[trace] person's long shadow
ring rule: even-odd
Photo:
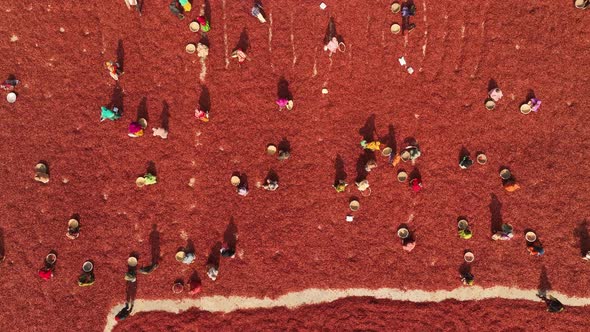
[[[501,212],[502,207],[502,203],[501,203],[496,195],[492,193],[491,195],[490,193],[491,201],[489,207],[491,215],[491,233],[494,234],[501,230],[501,229],[503,222]]]
[[[194,243],[191,239],[187,239],[187,243],[185,249],[186,252],[189,253],[193,253],[193,255],[196,251],[195,252],[195,247]]]
[[[147,97],[143,97],[141,100],[137,110],[137,120],[141,119],[142,118],[146,120],[147,121],[149,121],[149,117],[147,103]]]
[[[364,180],[365,180],[368,175],[368,173],[366,169],[366,165],[368,161],[374,159],[374,152],[369,150],[365,150],[360,154],[356,164],[356,171],[357,175],[355,179],[355,182],[360,182]]]
[[[222,247],[222,246],[221,242],[216,242],[214,246],[212,247],[211,248],[207,261],[207,265],[215,267],[217,269],[219,268],[220,260],[220,251]]]
[[[149,240],[151,247],[151,252],[152,264],[158,264],[160,259],[160,233],[157,228],[157,224],[153,224],[152,227],[152,231],[151,231],[149,236]]]
[[[266,181],[267,180],[274,181],[278,182],[279,181],[279,177],[275,170],[274,169],[270,169],[267,174],[266,178],[265,179],[265,183]]]
[[[115,107],[117,107],[119,111],[119,114],[123,114],[124,110],[124,104],[123,102],[124,98],[124,94],[122,89],[118,81],[116,81],[111,98],[110,105],[109,103],[108,108],[112,109]]]
[[[332,39],[335,36],[338,41],[339,42],[344,42],[343,37],[337,33],[336,25],[335,21],[333,17],[329,18],[328,26],[327,26],[324,38],[324,45],[328,44]]]
[[[464,262],[460,265],[459,270],[459,272],[460,276],[464,276],[467,274],[471,274],[471,265],[466,262]]]
[[[121,71],[124,71],[124,60],[125,54],[123,45],[123,41],[120,39],[118,40],[117,53],[117,62]]]
[[[210,1],[209,0],[205,0],[204,3],[204,15],[206,19],[209,23],[210,25],[212,24],[211,21],[212,20],[211,9]]]
[[[247,29],[244,27],[240,35],[239,41],[233,51],[240,49],[241,50],[245,53],[246,53],[250,46],[250,42],[248,34]]]
[[[529,102],[531,99],[536,98],[536,96],[533,89],[529,89],[526,96],[526,100],[522,101],[521,104],[525,104]]]
[[[395,129],[394,127],[391,123],[389,126],[388,124],[388,133],[381,140],[380,138],[381,143],[388,147],[392,149],[392,155],[395,155],[397,150],[397,145],[395,137]]]
[[[278,82],[277,87],[277,95],[279,99],[283,99],[292,100],[293,96],[289,88],[289,84],[287,80],[282,76],[281,76]]]
[[[4,259],[6,254],[5,249],[4,228],[0,227],[0,261],[1,263]]]
[[[238,233],[238,229],[235,223],[234,218],[233,216],[232,216],[228,225],[224,233],[223,238],[224,242],[227,246],[230,249],[235,250],[237,245]]]
[[[417,167],[412,170],[413,171],[409,174],[409,178],[410,184],[412,180],[417,179],[422,179],[421,174],[418,168]]]
[[[201,85],[201,93],[199,99],[199,109],[205,113],[209,113],[211,109],[211,102],[209,89],[205,85]]]
[[[488,81],[487,92],[489,92],[499,87],[497,83],[494,79],[491,79]]]
[[[574,236],[578,238],[579,240],[580,252],[583,257],[590,251],[590,235],[588,229],[588,222],[587,220],[583,220],[574,231]]]
[[[192,274],[190,275],[188,283],[190,284],[188,285],[195,285],[193,284],[200,285],[202,281],[197,272],[193,270]]]
[[[538,294],[542,296],[545,296],[547,292],[551,290],[552,288],[551,284],[549,280],[545,266],[543,266],[540,274],[538,288]]]
[[[167,131],[169,131],[169,119],[170,115],[169,108],[170,110],[169,104],[165,101],[163,101],[163,109],[160,117],[161,123],[161,127]]]
[[[359,129],[359,133],[363,138],[365,140],[368,142],[374,141],[375,134],[376,132],[375,121],[376,115],[372,114],[367,119],[363,127]]]
[[[289,152],[290,154],[291,150],[291,145],[289,141],[286,137],[283,137],[281,141],[278,143],[278,147],[279,151]]]
[[[156,165],[154,161],[149,161],[147,167],[147,173],[151,174],[157,177],[157,170]]]
[[[347,174],[345,171],[345,166],[344,161],[339,153],[336,157],[334,165],[335,171],[335,175],[334,184],[336,185],[338,184],[340,180],[346,180],[347,176]],[[364,170],[364,165],[363,168]]]
[[[199,43],[208,47],[209,49],[211,45],[210,43],[210,40],[207,35],[203,34],[200,39],[199,42]]]

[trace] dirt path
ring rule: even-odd
[[[309,289],[298,292],[292,292],[275,299],[233,296],[210,296],[193,299],[173,300],[135,300],[134,313],[153,311],[161,311],[177,313],[193,308],[198,308],[204,311],[229,313],[236,310],[281,307],[293,308],[306,305],[325,303],[348,297],[374,297],[378,299],[387,299],[400,301],[423,302],[438,302],[452,299],[462,301],[468,301],[498,298],[512,300],[519,300],[540,301],[535,295],[537,291],[533,289],[523,289],[500,286],[485,288],[476,286],[468,288],[464,287],[448,291],[442,290],[433,292],[418,290],[404,290],[389,288],[373,289],[358,288],[342,290],[320,289]],[[566,306],[583,306],[590,305],[590,298],[571,297],[557,292],[550,292]],[[121,308],[122,304],[112,308],[107,318],[107,322],[104,331],[111,332],[116,324],[114,317]]]

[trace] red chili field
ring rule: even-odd
[[[181,21],[168,11],[168,1],[145,1],[141,17],[122,2],[8,1],[0,9],[0,80],[12,75],[22,82],[15,88],[19,99],[10,105],[3,90],[0,102],[0,193],[0,251],[6,258],[0,263],[1,331],[104,331],[108,313],[131,296],[137,299],[181,299],[195,296],[171,293],[174,281],[196,275],[203,281],[201,296],[274,297],[310,288],[333,289],[390,287],[405,290],[451,290],[462,286],[459,275],[465,249],[475,254],[471,269],[478,287],[509,286],[532,290],[542,288],[577,297],[590,298],[590,263],[580,258],[590,249],[588,214],[590,206],[590,118],[583,113],[589,108],[587,52],[589,45],[590,12],[556,1],[416,1],[415,30],[394,36],[389,26],[403,19],[390,11],[391,1],[333,0],[321,11],[318,1],[265,0],[266,24],[250,15],[251,1],[213,0],[207,3],[210,10],[209,54],[202,67],[197,54],[186,54],[185,45],[203,38],[187,27],[198,15],[202,2],[193,1],[193,10]],[[161,316],[169,330],[185,331],[199,325],[205,330],[386,330],[402,315],[423,318],[399,329],[420,330],[432,325],[439,330],[491,330],[497,323],[499,329],[530,330],[530,321],[554,322],[541,304],[520,300],[514,310],[501,309],[509,300],[421,304],[375,300],[375,318],[359,318],[355,311],[368,309],[372,300],[353,298],[295,309],[273,308],[221,314],[192,311],[180,315],[138,313],[116,329],[155,331]],[[375,139],[399,153],[408,138],[417,140],[422,154],[413,165],[403,162],[394,167],[377,151],[377,168],[363,175],[367,155],[358,143],[365,137]],[[154,255],[160,266],[150,275],[139,275],[130,295],[125,279],[128,256],[138,254],[140,266],[149,265]],[[237,257],[220,259],[219,276],[214,282],[206,276],[206,262],[218,259],[219,245],[237,234]],[[331,16],[347,47],[329,58],[322,42]],[[461,150],[486,153],[489,163],[464,170],[457,165]],[[96,281],[91,287],[79,287],[76,281],[85,260],[94,261]],[[524,230],[534,230],[546,251],[542,258],[528,255]],[[279,112],[276,104],[279,82],[286,80],[295,108]],[[36,274],[51,249],[58,255],[54,277],[47,282]],[[417,240],[412,252],[404,252],[395,231],[405,222]],[[424,189],[416,193],[395,177],[399,170],[421,175]],[[515,236],[511,241],[491,241],[492,229],[503,223],[513,224]],[[491,112],[483,106],[492,79],[505,95]],[[268,143],[291,146],[291,158],[282,162],[264,152]],[[521,188],[514,192],[504,191],[498,170],[508,166]],[[240,197],[229,181],[234,172],[246,173],[250,193]],[[174,253],[189,242],[197,254],[193,265],[177,263]],[[121,120],[100,122],[100,107],[116,104],[123,110]],[[141,116],[148,121],[145,137],[129,138],[128,124]],[[468,241],[457,236],[457,217],[467,216],[474,236]],[[67,223],[73,214],[79,215],[81,234],[75,241],[66,238]],[[34,166],[41,160],[49,165],[49,183],[34,182]],[[543,101],[539,111],[523,115],[518,107],[532,95]],[[117,59],[125,71],[117,85],[103,65]],[[579,324],[588,307],[566,308],[564,321]],[[280,179],[276,192],[256,187],[271,172]],[[157,184],[138,188],[134,181],[148,171],[157,174]],[[370,183],[371,196],[362,196],[353,182],[364,175]],[[349,185],[345,193],[337,193],[332,186],[336,177],[344,172]],[[246,42],[248,59],[241,65],[229,54]],[[210,122],[201,122],[193,116],[198,105],[210,108]],[[152,136],[152,128],[169,127],[168,139]],[[402,55],[415,72],[410,75],[397,59]],[[356,197],[361,208],[352,214],[347,204]],[[471,321],[461,316],[476,311]],[[347,214],[355,216],[352,223],[344,221]]]

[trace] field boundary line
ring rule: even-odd
[[[387,299],[397,301],[424,302],[439,302],[447,300],[469,301],[491,299],[524,300],[535,302],[542,302],[536,295],[537,289],[522,289],[513,287],[499,286],[484,288],[477,286],[471,287],[462,287],[451,290],[426,291],[422,290],[406,290],[391,288],[370,289],[362,288],[340,289],[321,289],[313,288],[300,291],[287,293],[276,298],[262,298],[238,296],[223,296],[215,295],[196,298],[188,298],[180,300],[136,300],[132,314],[143,312],[160,311],[175,313],[180,313],[187,310],[196,308],[207,311],[228,313],[233,311],[247,309],[265,309],[279,307],[295,308],[300,306],[327,303],[350,297],[372,297],[378,299]],[[566,306],[585,306],[590,305],[590,298],[570,296],[551,290],[550,294],[556,297]],[[122,307],[122,303],[110,308],[104,332],[111,332],[116,324],[115,316]]]

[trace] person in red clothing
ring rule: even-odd
[[[419,192],[422,188],[422,182],[420,178],[418,176],[410,181],[410,185],[411,189],[415,192]]]
[[[57,259],[57,255],[53,252],[50,252],[46,257],[44,263],[44,265],[38,272],[39,277],[44,280],[50,280],[53,276],[53,272],[54,272]]]
[[[39,270],[38,273],[41,278],[41,279],[46,280],[50,280],[53,276],[53,271],[45,268],[43,268]]]
[[[189,290],[188,294],[195,295],[201,292],[202,287],[202,283],[196,272],[189,278]]]

